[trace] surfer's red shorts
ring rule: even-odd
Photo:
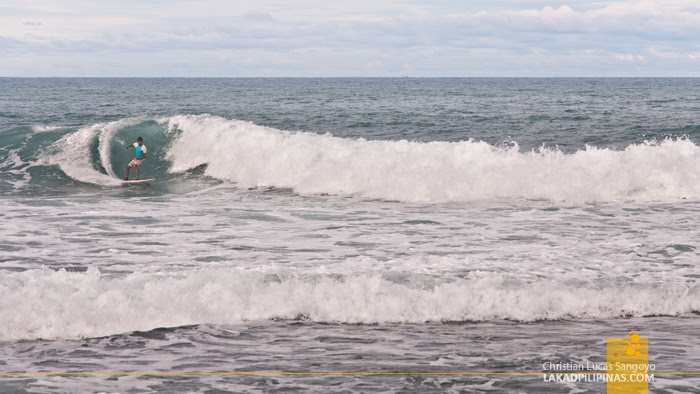
[[[128,168],[132,168],[140,166],[145,160],[146,159],[141,159],[135,158],[128,164]]]

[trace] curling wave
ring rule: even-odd
[[[119,131],[125,127],[137,123],[139,118],[129,118],[123,120],[107,123],[100,123],[85,127],[64,136],[48,148],[39,158],[39,164],[48,165],[57,165],[67,175],[71,178],[82,182],[108,186],[120,185],[121,183],[111,164],[111,153],[112,143]],[[97,147],[97,156],[93,152],[93,146]]]

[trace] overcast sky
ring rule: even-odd
[[[44,0],[1,0],[0,5],[0,76],[183,76],[262,77],[397,76],[404,74],[417,77],[473,76],[700,76],[700,0],[632,1],[519,1],[497,0],[460,1],[454,0],[412,1],[361,0],[341,1],[281,0],[232,1],[228,0]]]

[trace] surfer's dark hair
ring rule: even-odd
[[[143,141],[143,138],[139,136],[137,139],[137,141]]]

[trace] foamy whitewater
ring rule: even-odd
[[[605,362],[605,340],[635,330],[650,338],[650,357],[661,372],[691,371],[700,364],[700,341],[695,334],[700,310],[698,251],[700,208],[700,124],[697,117],[698,79],[540,79],[330,79],[324,80],[0,79],[0,372],[109,372],[115,375],[9,376],[0,378],[0,391],[103,392],[134,390],[153,392],[228,390],[236,392],[299,389],[315,391],[388,391],[603,392],[604,383],[552,384],[533,377],[498,375],[313,376],[207,375],[172,378],[156,372],[542,372],[542,362]],[[123,186],[120,180],[135,151],[123,148],[142,135],[149,154],[140,176],[159,179],[153,186]],[[697,376],[659,375],[652,389],[684,391],[700,385]],[[122,375],[118,373],[148,371],[151,375]]]

